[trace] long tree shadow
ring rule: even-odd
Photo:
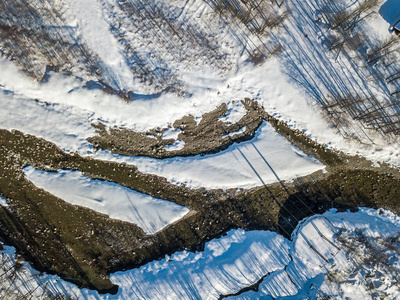
[[[400,77],[396,75],[400,67],[396,59],[392,62],[392,56],[396,56],[396,51],[383,47],[389,42],[385,41],[377,41],[376,34],[366,26],[356,26],[346,31],[340,28],[330,29],[335,17],[345,11],[356,11],[357,6],[345,7],[331,1],[324,1],[312,3],[301,1],[295,1],[290,7],[297,17],[288,19],[283,29],[286,34],[272,34],[273,39],[284,46],[281,57],[285,72],[289,78],[304,90],[329,114],[338,116],[342,114],[360,122],[361,128],[353,128],[354,134],[362,138],[368,138],[363,128],[375,129],[384,133],[392,133],[397,134],[400,130],[400,123],[398,103]],[[340,46],[336,49],[332,48],[332,37],[340,37]],[[369,52],[377,52],[378,60],[372,57],[374,63],[368,63],[371,59]],[[386,97],[384,99],[377,99],[377,91]],[[337,122],[339,127],[347,125]],[[396,47],[396,42],[392,44]],[[349,97],[352,101],[348,101]]]
[[[348,210],[354,212],[358,210],[358,207],[363,206],[376,208],[376,203],[372,194],[365,192],[350,181],[346,182],[344,181],[340,182],[341,187],[330,184],[330,178],[320,182],[307,184],[302,183],[301,187],[297,192],[290,194],[282,204],[280,209],[278,222],[280,233],[287,238],[291,238],[288,233],[291,235],[294,227],[295,229],[299,222],[306,218],[316,214],[322,214],[331,209],[335,209],[340,212]]]

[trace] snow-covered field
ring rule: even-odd
[[[30,166],[24,168],[25,176],[38,187],[42,188],[56,196],[72,204],[83,206],[107,215],[112,218],[133,223],[142,228],[146,234],[153,234],[181,218],[189,212],[187,208],[168,201],[157,199],[148,195],[140,193],[114,183],[105,181],[91,179],[85,176],[79,171],[60,170],[57,172],[49,172],[38,170]]]
[[[78,0],[72,0],[68,6],[66,12],[66,16],[71,25],[78,26],[81,30],[81,39],[92,49],[96,49],[96,54],[98,55],[106,74],[108,77],[106,80],[111,83],[112,87],[119,90],[130,90],[134,84],[134,79],[124,57],[118,48],[118,44],[109,30],[109,24],[107,24],[102,15],[102,10],[97,0],[91,0],[83,2]]]
[[[258,101],[270,113],[283,119],[295,128],[303,130],[307,135],[321,143],[351,154],[361,154],[374,161],[384,161],[398,166],[399,148],[398,143],[364,129],[356,122],[350,122],[347,137],[355,136],[362,140],[363,144],[351,139],[347,139],[323,117],[316,102],[305,91],[319,87],[319,92],[322,96],[328,92],[325,87],[339,85],[335,78],[340,80],[340,87],[348,89],[377,89],[358,83],[363,78],[352,74],[345,56],[334,64],[332,54],[327,51],[321,35],[325,34],[304,12],[317,10],[317,4],[311,1],[309,6],[297,3],[290,4],[293,16],[275,38],[284,45],[284,55],[279,59],[273,58],[260,66],[256,66],[240,57],[236,57],[237,70],[221,75],[214,69],[206,65],[199,69],[188,67],[183,76],[189,95],[183,98],[172,93],[163,93],[155,97],[140,97],[129,103],[122,102],[117,96],[108,95],[98,90],[84,89],[84,80],[53,73],[48,82],[40,84],[33,82],[18,71],[14,65],[3,58],[0,62],[1,73],[0,78],[0,128],[15,129],[42,137],[55,143],[68,152],[77,151],[81,154],[107,160],[128,161],[138,166],[139,170],[163,176],[173,183],[186,183],[189,187],[224,188],[236,186],[245,187],[256,186],[260,183],[242,163],[231,164],[238,156],[233,146],[217,159],[195,157],[182,160],[177,159],[155,160],[144,158],[129,158],[104,152],[94,154],[86,138],[96,134],[90,123],[101,121],[110,126],[121,126],[140,131],[158,127],[166,127],[180,117],[190,114],[198,118],[205,112],[212,110],[220,104],[249,97]],[[107,31],[107,4],[90,1],[90,10],[83,10],[79,1],[72,1],[68,6],[67,15],[72,23],[81,27],[82,37],[94,51],[100,55],[118,84],[134,91],[140,89],[137,83],[130,83],[118,55],[122,51],[115,42],[106,43],[105,39],[112,39],[113,35]],[[271,143],[266,144],[272,133],[264,126],[258,134],[255,143],[263,144],[262,153],[271,164],[279,166],[277,173],[283,179],[288,179],[314,171],[315,163],[310,161],[299,164],[292,159],[297,150],[289,151],[284,146],[271,154]],[[191,9],[197,13],[201,23],[207,21],[211,8],[197,1],[175,1],[173,5],[178,9],[180,4],[185,12]],[[294,82],[290,74],[298,76],[307,73],[311,76],[304,82]],[[379,34],[383,35],[384,21],[374,18],[371,24],[379,23]],[[231,38],[232,53],[240,53],[240,46]],[[260,158],[249,153],[250,162],[254,165],[260,165]],[[223,29],[222,41],[230,40],[229,29]],[[295,73],[290,71],[294,64],[303,68]],[[244,111],[230,110],[238,118]],[[266,174],[265,182],[271,182],[275,179]],[[179,66],[179,62],[172,58],[171,65]],[[343,80],[351,74],[351,80]],[[98,20],[102,15],[106,21]],[[211,21],[210,26],[217,24]],[[306,32],[309,38],[303,37]]]
[[[125,102],[115,95],[106,94],[99,89],[87,89],[85,79],[50,72],[48,81],[38,84],[20,72],[12,62],[0,56],[0,129],[19,130],[51,141],[64,150],[99,159],[125,162],[137,166],[140,171],[165,177],[174,184],[184,184],[192,188],[248,188],[281,180],[289,180],[325,168],[322,164],[298,150],[266,123],[261,126],[253,140],[234,145],[218,154],[180,158],[157,159],[116,155],[104,150],[96,152],[86,139],[97,134],[91,124],[100,121],[109,126],[120,126],[138,131],[166,127],[186,115],[193,115],[198,123],[203,114],[213,110],[222,103],[228,103],[228,115],[221,120],[235,122],[246,112],[241,106],[233,105],[246,97],[256,100],[271,114],[281,119],[320,143],[352,155],[359,154],[375,162],[385,162],[400,167],[400,146],[396,137],[385,137],[374,131],[363,128],[359,122],[351,120],[339,130],[321,111],[320,102],[332,94],[361,93],[368,95],[375,94],[383,104],[390,92],[388,87],[368,80],[367,69],[358,68],[349,55],[336,56],[327,50],[328,31],[316,24],[315,17],[321,8],[318,1],[291,0],[286,2],[291,12],[283,27],[271,33],[265,46],[276,43],[283,45],[282,55],[270,58],[260,66],[247,61],[248,52],[264,43],[237,24],[237,32],[218,18],[203,0],[151,0],[174,16],[170,21],[189,25],[198,30],[192,37],[194,47],[181,40],[182,50],[169,46],[170,32],[152,28],[150,23],[131,22],[114,0],[91,0],[86,2],[65,0],[65,17],[70,26],[78,27],[81,40],[98,56],[104,73],[103,77],[113,88],[133,92],[133,101]],[[249,291],[230,297],[240,299],[280,298],[301,299],[329,295],[337,298],[374,299],[375,293],[388,294],[393,298],[400,298],[400,294],[393,278],[400,270],[398,255],[387,253],[392,268],[390,272],[380,262],[368,268],[358,260],[369,255],[370,248],[361,247],[355,251],[347,247],[340,238],[344,232],[350,241],[362,236],[366,239],[399,236],[400,218],[388,212],[363,209],[357,213],[337,213],[333,211],[307,219],[299,225],[290,241],[273,232],[232,230],[225,236],[207,243],[203,252],[179,252],[162,260],[149,263],[137,269],[112,274],[110,279],[121,287],[117,295],[100,295],[93,291],[81,289],[52,275],[39,274],[22,261],[20,270],[13,271],[14,250],[7,246],[3,252],[0,295],[25,295],[30,291],[39,298],[48,292],[84,299],[216,299],[221,295],[234,294],[262,279],[257,291]],[[108,182],[102,182],[84,177],[79,172],[63,171],[48,173],[28,167],[25,175],[35,184],[69,202],[91,208],[115,218],[137,224],[147,233],[154,233],[187,214],[186,208],[141,194]],[[377,14],[364,25],[371,39],[385,39],[389,37],[388,26]],[[145,62],[161,75],[155,88],[135,77],[135,68]],[[221,53],[213,53],[206,57],[198,39],[205,32],[219,32],[208,37]],[[165,78],[173,80],[185,93],[167,92]],[[135,43],[135,55],[127,56],[130,43]],[[378,278],[371,289],[371,272]],[[140,26],[129,31],[126,26]],[[0,204],[7,204],[0,197]]]
[[[400,229],[400,218],[388,211],[368,209],[362,209],[356,213],[330,211],[322,215],[316,215],[305,220],[296,228],[290,241],[275,233],[267,231],[254,231],[232,230],[225,236],[211,241],[206,244],[204,251],[193,253],[184,251],[176,253],[162,260],[149,263],[137,269],[111,274],[111,281],[121,287],[117,295],[100,295],[93,291],[77,287],[54,276],[43,274],[39,275],[24,261],[15,278],[11,276],[14,253],[12,247],[5,247],[2,258],[3,263],[1,269],[3,279],[0,284],[2,290],[19,291],[20,296],[30,291],[39,298],[45,291],[81,299],[217,299],[221,295],[234,294],[262,279],[258,287],[258,291],[248,291],[229,299],[307,299],[313,299],[324,296],[332,296],[336,299],[376,299],[388,292],[391,299],[398,299],[400,292],[395,280],[400,270],[400,262],[396,251],[400,245],[396,241],[390,250],[377,254],[370,249],[378,246],[385,238],[389,240],[398,236]],[[349,248],[352,239],[356,240],[361,237],[371,242],[370,248],[360,246],[356,249]],[[373,258],[371,265],[359,264],[365,258],[380,257],[378,261]],[[385,261],[390,262],[390,269],[385,269]],[[347,240],[338,238],[345,233]]]
[[[163,123],[154,123],[160,120],[159,115],[164,111],[163,119],[179,112],[173,110],[175,101],[170,102],[166,99],[160,99],[157,103],[150,100],[135,102],[127,104],[114,97],[99,94],[76,87],[77,81],[55,74],[54,82],[50,81],[43,85],[36,85],[25,78],[26,81],[18,81],[19,76],[24,77],[8,62],[3,60],[4,69],[15,75],[9,77],[4,85],[9,87],[13,92],[0,92],[0,100],[6,109],[0,111],[0,128],[15,129],[47,139],[67,151],[77,151],[82,155],[89,155],[98,159],[125,162],[136,165],[140,171],[160,175],[177,184],[184,183],[191,188],[227,188],[240,187],[247,188],[261,185],[260,181],[237,149],[239,148],[249,161],[257,170],[266,183],[276,182],[276,177],[264,161],[266,159],[282,180],[289,180],[299,176],[306,175],[324,167],[314,159],[308,157],[278,134],[269,124],[265,124],[260,128],[253,141],[234,145],[226,151],[213,155],[165,159],[161,160],[142,157],[128,157],[112,154],[108,151],[98,151],[94,153],[92,147],[85,139],[96,134],[94,129],[90,124],[98,119],[105,120],[111,119],[130,122],[120,124],[128,127],[138,125],[142,131],[157,126],[167,126]],[[229,104],[229,109],[225,121],[236,122],[245,112],[242,106]],[[254,149],[255,145],[264,157],[261,157]],[[50,103],[54,99],[65,99],[56,103]],[[143,112],[147,107],[151,112],[146,114]],[[277,86],[279,82],[275,82],[270,86]],[[291,87],[287,82],[286,91]],[[22,95],[30,95],[30,99]],[[297,92],[292,87],[292,93]],[[42,99],[37,102],[32,99]],[[73,103],[72,107],[66,103]],[[277,99],[283,99],[282,95]]]

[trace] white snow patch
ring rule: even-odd
[[[173,144],[165,146],[165,150],[168,151],[174,151],[183,149],[185,145],[185,142],[181,140],[176,140]]]
[[[179,128],[176,130],[171,127],[168,127],[163,133],[162,138],[165,139],[177,139],[179,134],[181,133],[181,129]]]
[[[260,176],[265,183],[272,183],[277,181],[276,173],[281,180],[290,180],[299,176],[306,175],[318,170],[324,169],[324,165],[319,162],[314,158],[306,155],[297,148],[291,145],[286,139],[276,132],[269,123],[263,123],[253,140],[232,145],[228,150],[216,154],[204,156],[170,158],[161,160],[143,157],[129,157],[117,155],[113,155],[106,151],[99,151],[95,153],[94,158],[105,160],[114,160],[136,165],[141,172],[156,174],[166,178],[171,182],[177,184],[184,184],[192,188],[204,187],[208,189],[219,188],[227,189],[236,187],[247,188],[261,185]]]
[[[5,207],[9,206],[6,200],[0,196],[0,206],[7,206]]]
[[[116,90],[135,90],[136,87],[133,78],[133,74],[127,64],[121,50],[118,47],[118,43],[110,31],[110,28],[104,19],[101,6],[97,0],[89,0],[83,1],[77,0],[73,0],[68,3],[66,14],[67,17],[73,25],[78,25],[80,29],[84,41],[99,57],[103,63],[102,69],[109,82]]]
[[[225,116],[220,117],[218,120],[231,124],[237,123],[246,113],[247,112],[244,106],[241,102],[242,101],[228,101],[227,106],[228,110]]]
[[[242,133],[244,133],[246,129],[245,125],[244,127],[243,127],[237,131],[229,133],[230,134],[224,135],[223,134],[222,138],[230,137],[234,137],[232,136]]]
[[[74,285],[64,281],[55,276],[44,274],[40,275],[24,262],[16,279],[11,282],[6,275],[0,283],[0,287],[8,287],[21,293],[34,290],[35,295],[43,293],[43,288],[49,287],[52,292],[60,292],[64,295],[85,299],[217,299],[222,294],[233,294],[265,277],[258,287],[258,291],[249,291],[228,299],[268,299],[286,297],[293,299],[315,299],[319,296],[327,295],[337,299],[375,299],[370,292],[370,287],[362,276],[363,268],[353,260],[364,252],[363,247],[355,250],[360,254],[353,253],[336,240],[336,234],[344,229],[351,233],[357,232],[370,237],[389,237],[400,234],[400,217],[388,211],[361,208],[357,213],[338,213],[332,210],[322,215],[316,215],[302,221],[294,231],[292,241],[287,240],[278,234],[267,231],[254,231],[232,230],[225,236],[208,242],[202,252],[178,252],[159,261],[154,261],[136,269],[110,274],[111,281],[121,287],[116,295],[100,295],[96,292],[85,289],[79,289]],[[382,274],[384,285],[376,290],[386,291],[391,299],[397,299],[400,295],[399,289],[387,279],[394,274]],[[351,278],[351,282],[336,283],[327,279],[326,275],[333,270],[337,270],[344,275],[356,272],[356,276]],[[7,257],[15,258],[13,248],[5,247],[2,258],[7,261]],[[399,257],[392,257],[392,270],[400,270]],[[5,272],[11,262],[8,262],[0,272]],[[373,272],[380,272],[378,268],[364,271]],[[321,237],[321,232],[327,240]]]
[[[187,208],[168,201],[157,199],[148,195],[138,192],[111,182],[91,179],[85,176],[79,171],[60,170],[56,172],[49,172],[38,170],[28,165],[24,170],[26,177],[38,187],[44,189],[58,197],[72,204],[83,206],[108,215],[112,218],[136,224],[144,230],[146,234],[153,234],[170,224],[180,219],[190,211]]]

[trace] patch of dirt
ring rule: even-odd
[[[139,172],[135,166],[119,163],[96,160],[65,153],[48,141],[16,131],[0,130],[0,195],[6,199],[10,207],[0,207],[0,238],[13,247],[37,269],[56,274],[83,287],[114,293],[117,289],[108,278],[108,273],[136,267],[181,250],[202,250],[206,242],[235,228],[275,230],[288,237],[301,219],[315,213],[321,213],[333,207],[340,209],[355,209],[359,206],[382,207],[400,213],[400,172],[387,166],[373,167],[370,162],[359,157],[351,157],[326,149],[310,140],[299,132],[291,130],[286,124],[269,116],[269,121],[290,141],[307,153],[312,153],[326,163],[328,172],[319,171],[290,183],[280,182],[247,190],[239,189],[219,190],[191,189],[169,183],[165,178]],[[111,181],[140,192],[185,206],[192,210],[190,214],[153,235],[147,235],[136,225],[115,220],[89,209],[72,205],[35,186],[24,177],[23,168],[26,164],[42,170],[53,171],[60,169],[79,170],[91,178]]]
[[[98,135],[87,139],[97,148],[107,149],[115,153],[126,155],[136,155],[147,156],[157,158],[163,158],[179,156],[192,156],[200,154],[205,154],[216,153],[226,149],[234,143],[250,139],[254,136],[256,131],[267,117],[266,112],[259,106],[257,102],[247,98],[241,101],[246,110],[246,114],[236,123],[232,124],[220,120],[221,117],[226,116],[228,109],[226,104],[224,103],[214,110],[208,113],[203,114],[201,121],[197,124],[194,117],[190,115],[177,120],[173,124],[173,129],[180,131],[177,140],[184,142],[184,147],[179,150],[174,150],[168,151],[166,147],[174,144],[176,139],[163,139],[163,133],[169,128],[158,128],[145,132],[136,132],[128,129],[120,128],[110,128],[108,133],[105,125],[101,123],[96,124],[92,124],[97,130]]]

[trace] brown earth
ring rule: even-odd
[[[167,128],[157,128],[144,132],[136,132],[132,130],[124,128],[110,128],[108,132],[104,123],[92,124],[97,130],[98,135],[87,139],[97,148],[107,149],[115,153],[126,155],[139,155],[157,158],[163,158],[179,156],[189,156],[203,154],[215,153],[226,149],[235,142],[251,139],[263,121],[267,118],[267,114],[256,102],[246,98],[242,103],[246,109],[246,113],[237,123],[231,124],[218,120],[227,114],[227,105],[224,103],[211,112],[203,114],[201,121],[197,124],[193,116],[189,115],[175,121],[172,127],[175,130],[180,130],[177,140],[184,141],[184,147],[179,150],[167,151],[165,147],[175,143],[176,139],[163,139],[162,135]],[[243,129],[243,132],[237,132]]]
[[[286,138],[305,152],[313,155],[327,165],[327,174],[320,171],[290,183],[282,182],[247,190],[240,189],[220,190],[191,189],[171,184],[164,178],[139,172],[134,166],[85,158],[78,155],[65,153],[50,142],[16,131],[0,130],[0,194],[11,206],[0,208],[0,237],[8,244],[16,247],[18,251],[38,269],[58,274],[63,278],[81,286],[113,293],[117,291],[107,276],[111,272],[137,267],[146,263],[184,249],[191,250],[200,250],[208,240],[221,235],[234,228],[276,230],[288,238],[299,220],[310,215],[323,212],[330,208],[355,209],[359,206],[388,208],[398,214],[400,210],[400,171],[387,166],[373,167],[369,161],[359,157],[352,157],[326,149],[309,139],[300,132],[292,130],[284,123],[268,115],[269,122]],[[114,182],[135,190],[188,207],[192,213],[153,235],[147,235],[136,225],[112,219],[88,209],[70,204],[35,186],[24,177],[23,168],[26,164],[49,172],[61,169],[81,170],[86,176]]]

